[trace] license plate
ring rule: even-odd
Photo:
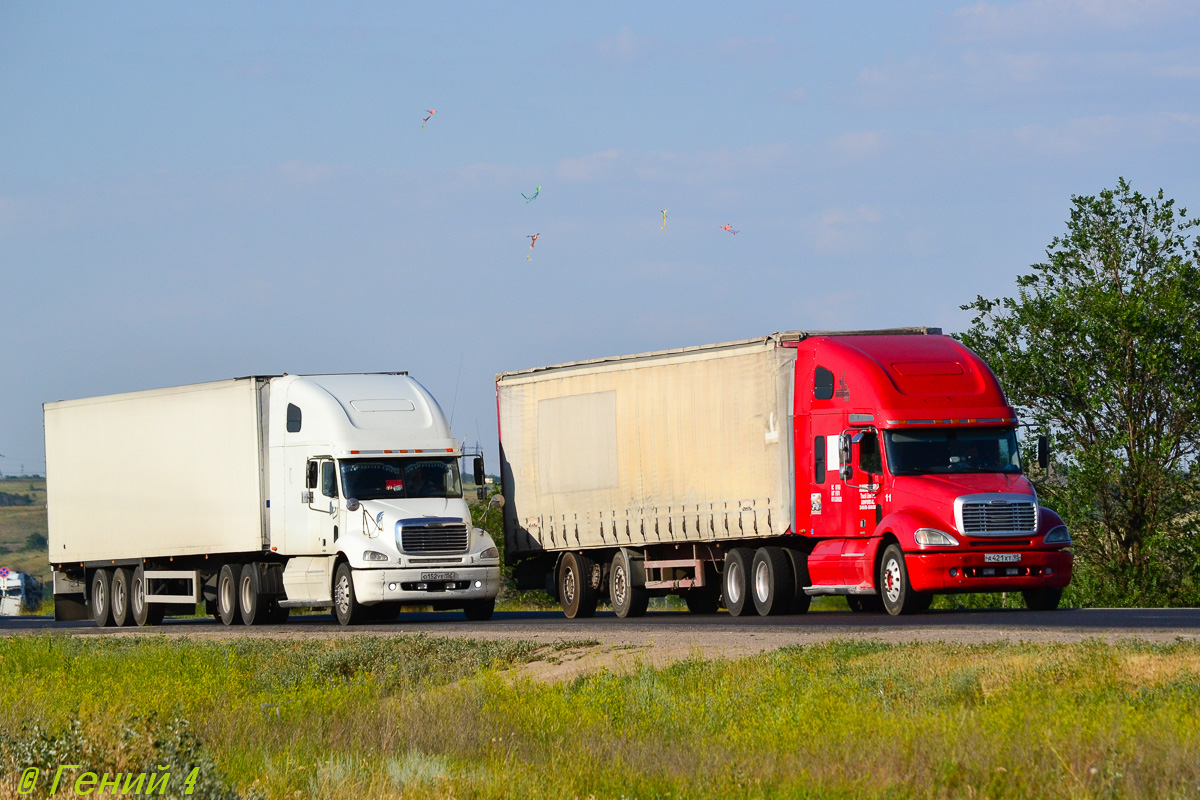
[[[454,580],[457,575],[453,572],[423,572],[421,575],[421,581],[447,581]]]
[[[985,554],[984,559],[985,563],[1019,563],[1021,560],[1021,554],[1017,553],[1002,553],[998,554]]]

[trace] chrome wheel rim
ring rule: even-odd
[[[884,586],[886,597],[890,603],[896,603],[900,597],[902,576],[900,566],[897,560],[893,558],[888,560],[885,566],[884,575]]]
[[[624,607],[627,601],[627,594],[628,590],[626,573],[623,562],[614,566],[611,592],[614,605]]]
[[[335,589],[335,604],[340,615],[345,616],[349,614],[350,595],[349,577],[343,573],[337,581]]]
[[[757,598],[761,603],[766,603],[770,595],[770,573],[768,565],[765,561],[760,561],[755,569],[755,590]]]
[[[564,598],[567,605],[571,605],[574,601],[576,593],[576,577],[574,568],[568,567],[564,579],[563,588]]]
[[[739,603],[743,596],[743,585],[744,581],[742,572],[742,568],[740,564],[734,563],[729,565],[727,573],[726,590],[730,603],[735,604]]]

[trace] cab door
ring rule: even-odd
[[[306,473],[306,484],[310,493],[308,529],[310,541],[316,553],[331,553],[337,548],[335,544],[341,532],[344,512],[341,504],[336,461],[325,456],[308,459]]]

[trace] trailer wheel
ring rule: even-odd
[[[241,564],[224,564],[220,570],[217,583],[217,604],[218,616],[223,624],[228,625],[242,624],[242,617],[239,612],[238,601],[238,592]]]
[[[568,551],[563,557],[559,567],[558,579],[559,589],[559,598],[564,614],[569,618],[588,618],[594,615],[598,599],[597,587],[593,582],[596,564],[592,559],[584,555]]]
[[[131,591],[129,570],[122,567],[113,569],[110,581],[110,605],[112,617],[112,624],[117,627],[130,626],[134,621],[130,609],[130,601]]]
[[[110,627],[113,623],[110,600],[111,589],[110,584],[111,579],[109,571],[105,569],[98,569],[93,573],[90,596],[88,600],[92,618],[98,627]]]
[[[490,619],[494,613],[495,603],[495,598],[485,598],[476,600],[468,601],[463,608],[466,618],[471,621],[485,621]]]
[[[755,608],[751,599],[750,586],[751,565],[754,557],[753,551],[747,548],[733,548],[725,555],[724,576],[724,596],[726,608],[732,616],[748,616]]]
[[[811,597],[804,592],[804,588],[811,585],[811,581],[807,567],[807,552],[788,548],[784,551],[789,558],[794,579],[794,594],[788,614],[803,614],[809,610],[811,603]]]
[[[344,626],[357,624],[362,621],[365,615],[365,608],[357,601],[354,591],[351,569],[347,563],[343,562],[338,567],[335,573],[332,595],[335,615],[339,623]]]
[[[265,597],[261,591],[261,578],[257,565],[252,562],[243,566],[238,580],[239,594],[238,602],[243,623],[247,625],[261,625],[268,622],[270,613],[270,598]]]
[[[146,583],[144,566],[140,565],[135,568],[130,582],[129,595],[129,609],[135,623],[139,626],[153,626],[161,624],[166,610],[164,604],[154,603],[148,603],[146,599]]]
[[[622,618],[643,616],[647,610],[649,597],[644,585],[638,585],[637,572],[643,572],[639,566],[636,571],[627,550],[621,549],[614,555],[609,574],[609,597],[616,615]]]
[[[921,601],[910,583],[903,552],[897,543],[887,546],[881,561],[878,584],[884,609],[891,615],[910,614],[917,610]]]
[[[754,605],[761,616],[773,616],[790,612],[795,590],[790,561],[783,548],[772,546],[757,549],[752,562],[752,581]]]
[[[1027,608],[1033,610],[1046,611],[1058,609],[1062,593],[1062,588],[1048,588],[1046,589],[1027,590],[1022,593]]]

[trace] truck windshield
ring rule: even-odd
[[[1019,473],[1021,469],[1015,433],[1014,429],[915,429],[886,431],[885,436],[889,467],[894,475],[982,473]]]
[[[386,458],[379,459],[343,460],[341,466],[343,488],[346,497],[361,500],[406,498],[462,498],[461,478],[457,460],[453,458]]]

